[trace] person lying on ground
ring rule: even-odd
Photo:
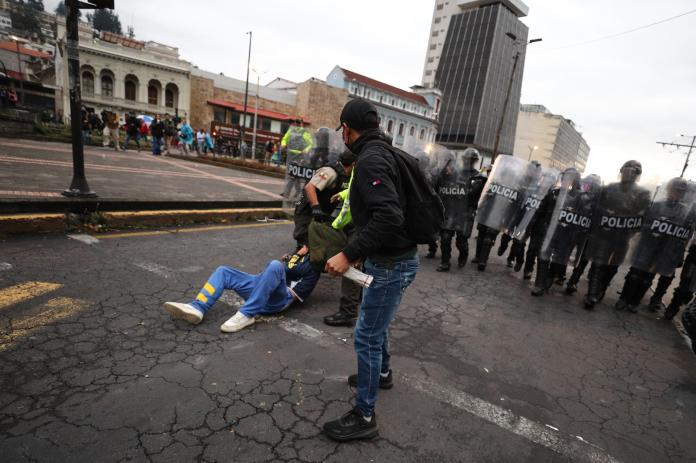
[[[231,267],[221,266],[216,269],[193,301],[189,303],[165,302],[164,308],[174,320],[184,320],[192,324],[199,324],[225,290],[233,290],[245,301],[237,313],[220,326],[222,332],[236,332],[254,323],[256,316],[277,314],[285,310],[295,301],[304,302],[310,295],[318,282],[321,272],[311,264],[307,247],[306,246],[292,254],[285,255],[281,260],[271,260],[260,274],[252,275]]]

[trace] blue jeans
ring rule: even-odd
[[[259,275],[252,275],[230,267],[220,266],[215,270],[197,296],[191,304],[205,314],[215,303],[227,288],[233,290],[245,301],[240,310],[243,314],[250,317],[257,315],[278,313],[286,308],[292,302],[293,298],[286,284],[285,265],[279,261],[273,259]]]
[[[152,142],[152,150],[154,155],[160,155],[163,144],[164,141],[162,137],[154,137],[153,135]]]
[[[135,134],[131,134],[127,132],[126,135],[124,144],[123,148],[124,150],[128,149],[128,145],[130,140],[133,139],[137,146],[139,150],[140,148],[140,135],[139,133]]]
[[[363,290],[363,297],[354,334],[354,344],[357,356],[358,370],[358,380],[356,405],[364,416],[373,415],[379,385],[380,373],[388,373],[390,369],[390,355],[388,349],[388,328],[397,310],[404,292],[415,278],[419,265],[418,256],[387,265],[373,262],[369,259],[365,260],[364,269],[365,273],[372,275],[374,279],[370,287]]]

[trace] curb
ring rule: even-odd
[[[220,160],[216,160],[205,157],[199,157],[187,156],[176,154],[168,154],[167,157],[182,160],[199,163],[236,170],[262,175],[274,178],[284,179],[286,173],[256,168],[250,166],[242,165],[246,161],[230,160],[235,162],[231,162]]]
[[[64,214],[57,213],[51,214],[22,214],[0,215],[0,235],[12,235],[32,233],[49,233],[88,230],[92,233],[121,229],[170,227],[198,224],[206,224],[247,222],[272,219],[281,220],[290,218],[289,214],[281,208],[248,208],[244,209],[173,210],[108,212],[85,215],[68,213]]]
[[[44,198],[38,199],[16,198],[0,198],[0,214],[30,214],[53,213],[68,213],[83,214],[95,212],[148,211],[187,210],[256,209],[279,208],[283,206],[283,201],[210,201],[146,200],[110,198],[79,199],[78,198]]]

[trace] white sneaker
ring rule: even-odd
[[[164,305],[164,309],[169,313],[172,319],[184,320],[195,325],[200,323],[203,319],[204,314],[200,310],[189,304],[173,302],[166,302]]]
[[[255,323],[255,318],[246,316],[240,311],[239,311],[224,323],[221,327],[221,331],[230,333],[232,332],[236,332],[246,327]]]

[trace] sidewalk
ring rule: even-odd
[[[87,179],[92,190],[97,193],[100,200],[151,201],[275,201],[279,201],[284,181],[266,176],[214,166],[155,156],[145,151],[116,152],[112,149],[86,147],[85,152],[85,166]],[[72,176],[72,148],[68,144],[12,139],[0,139],[0,199],[11,200],[71,201],[59,194],[69,187]]]

